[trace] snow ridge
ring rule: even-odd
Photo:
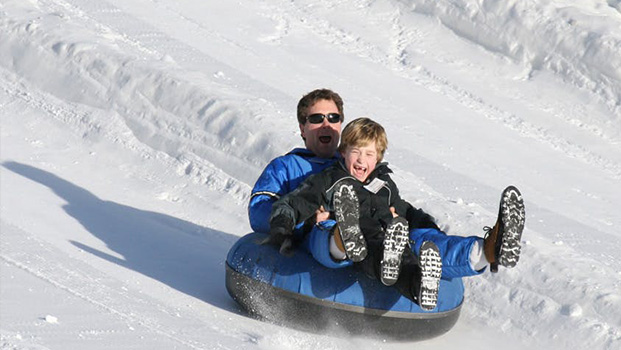
[[[80,15],[77,21],[69,15],[53,13],[40,18],[18,22],[7,20],[2,25],[7,28],[7,36],[0,46],[2,52],[20,51],[26,59],[15,60],[10,57],[2,57],[6,67],[29,80],[33,87],[73,104],[62,111],[47,102],[46,107],[57,119],[75,126],[80,123],[84,134],[102,134],[114,138],[131,148],[138,149],[152,157],[165,155],[178,161],[179,172],[194,176],[197,182],[213,183],[215,187],[228,190],[232,193],[248,191],[247,185],[239,182],[250,183],[257,175],[253,164],[262,164],[275,154],[270,152],[273,135],[255,134],[252,130],[258,129],[253,122],[258,116],[239,104],[239,100],[231,101],[220,92],[209,92],[223,88],[217,84],[210,86],[198,85],[176,74],[175,64],[154,58],[154,52],[139,46],[128,55],[115,48],[119,44],[117,40],[107,40],[97,43],[88,43],[78,38],[58,39],[50,29],[59,22],[74,27],[76,33],[88,34],[79,25],[80,20],[89,20]],[[11,91],[14,95],[40,105],[42,97],[35,103],[33,95],[17,87],[4,87],[5,91]],[[80,105],[95,108],[98,115],[79,115],[75,111]],[[111,35],[111,28],[89,23],[86,28],[96,27],[105,32],[107,37],[116,39],[120,34]],[[261,102],[248,98],[247,105],[259,111]],[[136,44],[125,37],[121,42],[135,48]],[[33,61],[43,62],[35,70],[31,69]],[[120,140],[118,135],[124,135],[126,140]],[[247,152],[250,148],[260,152]],[[247,170],[238,173],[239,168]],[[97,121],[86,122],[89,118]]]
[[[485,0],[474,3],[462,0],[443,0],[439,1],[421,0],[404,0],[414,11],[436,17],[457,34],[482,46],[489,50],[508,57],[530,67],[529,77],[539,70],[546,69],[556,73],[569,83],[597,94],[616,116],[612,120],[619,120],[621,108],[621,56],[617,53],[621,52],[621,21],[614,11],[618,11],[618,2],[609,1],[610,8],[599,3],[577,5],[570,2],[564,3],[545,1],[502,1]],[[540,49],[549,48],[545,52]]]

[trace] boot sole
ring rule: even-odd
[[[421,308],[426,311],[431,311],[436,308],[437,303],[440,283],[440,279],[442,274],[442,261],[438,247],[432,241],[425,241],[422,245],[420,250],[419,263],[421,270],[421,284],[419,296],[419,304]]]
[[[497,256],[497,260],[500,265],[511,268],[515,266],[519,260],[521,251],[521,238],[525,223],[525,211],[523,199],[519,190],[513,186],[509,186],[502,192],[500,207],[500,211],[502,226],[501,241]]]
[[[402,257],[404,250],[409,238],[408,223],[403,217],[397,217],[392,220],[391,224],[387,227],[383,244],[384,245],[383,258],[381,262],[381,281],[384,285],[389,286],[394,285],[399,277]]]
[[[353,185],[342,184],[336,190],[333,197],[335,214],[336,221],[337,221],[347,257],[354,262],[361,262],[367,255],[367,249],[365,240],[359,225],[359,204],[357,195],[354,190]]]

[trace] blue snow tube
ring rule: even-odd
[[[458,319],[464,297],[464,287],[461,278],[441,279],[438,304],[435,310],[428,312],[424,311],[416,304],[401,295],[395,288],[387,287],[375,280],[370,279],[354,268],[329,269],[318,263],[305,251],[297,250],[291,258],[280,254],[275,246],[259,244],[268,235],[259,233],[251,233],[239,239],[228,252],[226,268],[226,287],[232,298],[251,314],[277,323],[317,332],[332,332],[381,337],[397,340],[420,340],[439,336],[452,328]]]

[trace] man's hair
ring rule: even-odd
[[[344,121],[343,101],[339,94],[328,89],[316,89],[303,96],[300,100],[297,107],[297,117],[299,124],[305,124],[309,109],[319,100],[328,100],[334,102],[341,116],[341,121]]]
[[[378,162],[382,160],[388,145],[387,135],[384,128],[378,123],[369,118],[363,117],[351,121],[343,130],[341,134],[341,141],[338,150],[343,153],[348,147],[357,147],[364,146],[374,141],[375,141],[378,154]]]

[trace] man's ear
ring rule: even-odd
[[[304,141],[307,139],[305,139],[304,130],[304,124],[299,124],[300,132],[301,136]]]

